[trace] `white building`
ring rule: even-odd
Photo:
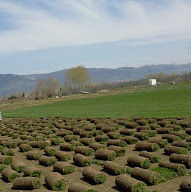
[[[158,83],[157,82],[156,79],[149,79],[149,85],[154,86]]]
[[[2,116],[0,111],[0,121],[2,121]]]

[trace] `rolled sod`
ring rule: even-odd
[[[51,190],[58,191],[64,191],[66,187],[66,183],[63,176],[59,173],[55,172],[52,172],[48,174],[45,178],[45,179],[47,186],[49,186]]]
[[[60,145],[60,150],[65,151],[74,151],[75,150],[75,146],[73,144],[67,143],[63,143],[61,144]]]
[[[139,154],[139,155],[147,158],[151,161],[149,162],[156,163],[160,161],[160,157],[150,152],[145,151],[141,151]]]
[[[125,136],[127,137],[122,137],[122,140],[126,142],[128,144],[134,144],[138,142],[138,139],[136,137],[130,136]]]
[[[93,150],[104,149],[105,147],[105,145],[95,142],[90,144],[89,143],[89,147],[95,149]]]
[[[55,155],[56,149],[52,147],[47,147],[43,150],[45,151],[46,155],[50,156],[54,156]]]
[[[33,151],[31,151],[26,154],[26,158],[29,160],[39,160],[39,158],[43,155],[39,152]]]
[[[167,155],[171,155],[173,153],[183,154],[187,154],[188,152],[186,148],[180,147],[169,145],[167,145],[164,149],[165,154]]]
[[[136,132],[134,135],[134,137],[136,137],[141,140],[145,140],[149,139],[149,134],[148,133],[140,132]]]
[[[13,187],[14,189],[27,190],[39,189],[41,186],[41,184],[39,178],[35,177],[19,177],[21,178],[16,178],[13,182]]]
[[[85,156],[89,156],[93,154],[94,154],[95,151],[93,151],[95,150],[86,146],[77,146],[75,150],[75,153],[79,153],[85,155]]]
[[[191,149],[191,143],[189,142],[187,142],[183,140],[181,141],[175,141],[171,143],[171,145],[181,147],[185,147],[189,152]]]
[[[119,175],[127,173],[127,167],[123,166],[120,166],[119,164],[109,161],[105,161],[103,164],[103,166],[104,170],[113,175]]]
[[[49,146],[49,143],[48,143],[44,141],[40,141],[38,142],[39,148],[44,149],[48,146]]]
[[[20,151],[23,152],[31,151],[32,149],[32,147],[28,144],[21,144],[19,147]]]
[[[80,141],[81,143],[87,146],[95,142],[96,141],[92,138],[81,138]]]
[[[114,159],[116,156],[116,152],[112,150],[106,149],[99,149],[95,152],[95,156],[97,159],[104,160],[110,160],[110,161],[114,160]]]
[[[183,192],[191,192],[191,180],[189,179],[186,179],[182,180],[182,181],[180,185],[180,191]]]
[[[117,156],[124,156],[126,151],[127,150],[123,147],[112,145],[107,148],[110,150],[111,150],[115,151]]]
[[[141,156],[137,156],[131,155],[133,156],[129,156],[127,160],[128,165],[132,167],[140,167],[146,169],[148,169],[150,166],[150,160],[147,158]]]
[[[75,168],[75,167],[69,164],[62,162],[58,162],[53,166],[54,170],[55,171],[56,171],[64,175],[69,174],[73,172],[74,172]]]
[[[37,141],[31,141],[27,143],[33,148],[39,148],[39,142]]]
[[[12,156],[16,155],[15,154],[13,150],[8,149],[4,149],[2,152],[3,155]]]
[[[8,165],[12,163],[13,158],[9,156],[1,155],[0,156],[0,164],[4,164]]]
[[[76,183],[72,184],[70,187],[69,185],[68,192],[98,192],[98,191],[89,186],[78,183]]]
[[[97,171],[97,170],[90,167],[86,167],[88,168],[84,168],[82,174],[85,180],[86,180],[94,184],[101,184],[105,183],[107,177],[106,176],[104,173]]]
[[[108,132],[107,134],[110,139],[119,139],[121,137],[120,133],[112,132]]]
[[[120,129],[120,134],[123,135],[131,136],[135,134],[136,130],[135,128],[135,130],[131,129],[122,129],[121,131]]]
[[[27,167],[24,171],[24,174],[27,176],[36,177],[40,178],[41,176],[42,172],[39,168],[32,166]]]
[[[10,168],[5,168],[2,172],[1,174],[4,180],[9,181],[7,182],[12,182],[15,178],[19,177],[19,174],[17,172]]]
[[[95,137],[95,140],[98,142],[107,142],[109,139],[109,137],[105,135],[99,135]]]
[[[173,129],[174,128],[157,128],[156,130],[158,134],[167,134],[172,133]]]
[[[164,134],[163,136],[162,134],[162,139],[167,139],[170,144],[171,142],[181,140],[181,138],[177,136],[169,134]]]
[[[73,160],[76,165],[81,167],[85,167],[90,165],[91,164],[91,160],[87,157],[81,154],[76,154],[73,156]]]
[[[167,139],[157,138],[149,138],[148,142],[153,143],[159,144],[158,145],[162,148],[163,148],[168,144],[168,140]]]
[[[80,137],[83,138],[91,138],[93,136],[93,132],[89,131],[81,131],[80,133]]]
[[[71,159],[70,155],[63,151],[56,151],[55,153],[55,157],[60,161],[67,161]]]
[[[77,140],[77,136],[73,135],[67,135],[63,137],[65,138],[63,139],[67,142],[70,142],[74,140],[75,142]]]
[[[191,168],[191,156],[189,155],[185,155],[173,153],[174,154],[171,154],[169,158],[170,162],[174,163],[178,163],[183,164],[188,168]]]
[[[108,140],[107,144],[108,146],[113,145],[123,147],[127,146],[127,144],[124,140],[118,139],[112,139]]]
[[[24,171],[27,167],[27,166],[23,161],[14,159],[11,164],[11,167],[16,171],[19,173],[21,172],[25,172]]]
[[[44,155],[39,158],[39,163],[42,165],[47,166],[51,166],[55,164],[57,160],[56,159],[53,155],[53,157],[48,156],[44,156]]]
[[[7,165],[3,164],[0,164],[0,174],[6,167],[7,169]]]
[[[133,192],[146,192],[146,188],[144,187],[146,187],[145,183],[142,182],[127,175],[123,174],[121,175],[116,177],[115,181],[117,188],[124,190],[122,191]]]
[[[140,141],[142,142],[137,142],[135,146],[135,150],[140,151],[144,151],[142,150],[153,152],[151,151],[155,151],[159,149],[160,148],[158,144],[154,143],[150,143],[145,141]]]
[[[150,185],[155,185],[160,183],[163,182],[164,179],[163,179],[161,175],[155,172],[150,170],[147,170],[137,167],[133,169],[132,168],[131,175],[132,177],[136,179],[140,180]]]
[[[147,133],[148,133],[150,137],[155,137],[157,134],[158,133],[154,130],[140,130],[140,132]]]
[[[159,162],[159,167],[165,167],[166,168],[175,170],[179,175],[185,175],[186,173],[186,169],[185,165],[181,164],[173,163],[162,161],[163,162]]]

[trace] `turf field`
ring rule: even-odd
[[[36,106],[28,107],[24,107],[16,109],[10,110],[3,110],[3,117],[37,117],[70,116],[76,117],[81,116],[88,117],[128,117],[126,116],[133,117],[137,116],[152,117],[158,116],[167,117],[177,117],[184,116],[191,117],[191,83],[184,83],[171,86],[172,85],[164,86],[166,87],[149,88],[145,90],[137,91],[133,91],[116,95],[105,96],[99,97],[79,99],[58,102]]]

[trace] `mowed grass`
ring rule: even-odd
[[[161,87],[153,88],[149,88],[145,90],[126,93],[116,95],[97,97],[93,98],[79,99],[72,100],[59,102],[50,104],[46,104],[37,106],[20,108],[12,110],[3,110],[3,117],[47,117],[60,116],[83,117],[130,117],[134,116],[155,117],[180,117],[184,116],[191,117],[191,83],[185,83],[183,84],[179,84],[172,86]]]

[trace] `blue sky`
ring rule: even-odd
[[[0,0],[0,73],[12,73],[21,74],[42,73],[64,69],[76,66],[82,64],[88,67],[101,67],[114,68],[127,66],[128,67],[135,67],[143,65],[160,64],[179,64],[191,62],[191,53],[188,55],[188,47],[191,47],[191,27],[190,23],[191,13],[191,0],[53,0]]]

